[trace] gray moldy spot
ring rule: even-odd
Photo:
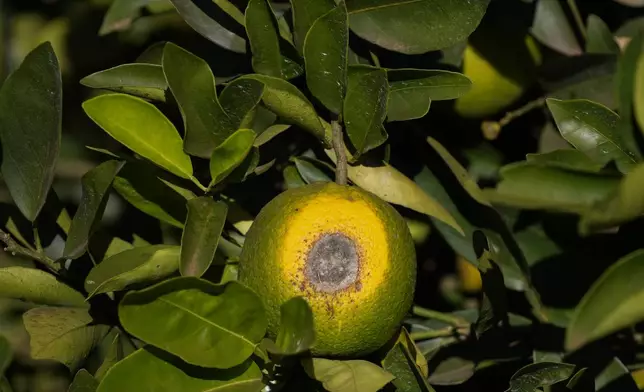
[[[317,291],[328,293],[334,293],[346,289],[357,281],[360,267],[360,258],[353,240],[341,233],[328,233],[320,236],[312,246],[307,258],[304,272],[309,284]]]

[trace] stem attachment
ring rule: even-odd
[[[335,152],[336,158],[336,163],[335,180],[338,185],[346,185],[348,181],[348,165],[344,142],[343,141],[342,127],[338,121],[332,121],[331,125],[333,134],[333,148]]]

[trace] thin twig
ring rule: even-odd
[[[584,40],[588,39],[587,38],[586,28],[581,17],[581,15],[578,8],[576,3],[575,0],[567,0],[570,9],[576,24],[580,33]]]
[[[484,137],[489,140],[495,140],[498,136],[502,128],[518,118],[537,108],[541,107],[546,103],[546,99],[542,97],[529,102],[516,110],[508,112],[498,121],[484,121],[481,125],[481,127]]]
[[[436,330],[418,331],[410,333],[410,338],[415,341],[421,340],[425,340],[444,337],[453,337],[458,339],[462,339],[469,334],[469,328],[465,327],[456,328],[454,327],[447,327]]]
[[[333,146],[336,156],[336,173],[335,171],[336,178],[335,180],[338,185],[346,185],[348,180],[347,177],[348,166],[347,159],[344,142],[343,143],[342,127],[338,121],[332,121],[333,141]]]
[[[455,327],[465,327],[471,325],[468,321],[458,316],[451,314],[444,313],[429,309],[423,308],[419,306],[413,306],[412,311],[413,314],[420,317],[432,319],[445,322]]]
[[[34,260],[42,264],[53,272],[57,273],[61,270],[62,266],[43,253],[22,247],[7,233],[1,230],[0,231],[0,241],[7,246],[3,249],[7,252],[15,256],[23,256]]]

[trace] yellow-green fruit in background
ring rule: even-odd
[[[479,270],[471,263],[462,256],[457,254],[456,259],[456,268],[459,279],[461,284],[461,288],[464,292],[469,293],[476,293],[480,291],[482,287],[482,279]]]
[[[479,39],[480,44],[474,45],[470,43],[465,47],[462,73],[472,80],[472,88],[468,93],[456,100],[455,111],[461,116],[471,118],[480,118],[493,115],[517,101],[535,80],[535,66],[541,62],[538,46],[531,36],[526,35],[524,41],[515,44],[519,47],[512,47],[502,40],[498,41],[491,38],[487,40]]]
[[[257,293],[265,305],[269,321],[269,335],[275,337],[279,328],[281,304],[298,295],[305,298],[313,311],[316,341],[311,351],[314,355],[331,356],[355,356],[367,354],[380,348],[397,333],[404,317],[412,305],[416,276],[416,260],[414,244],[406,222],[392,206],[376,196],[359,188],[328,183],[316,183],[285,191],[269,202],[259,213],[247,234],[240,258],[239,280]]]

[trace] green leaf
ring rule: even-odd
[[[330,11],[335,7],[335,3],[330,0],[290,0],[293,17],[294,34],[294,39],[297,50],[301,53],[303,53],[304,44],[306,36],[314,22],[319,18]]]
[[[419,0],[415,1],[395,0],[354,0],[347,3],[350,16],[350,28],[356,34],[366,40],[389,50],[409,54],[419,54],[446,48],[465,40],[475,30],[485,13],[490,0],[482,0],[473,2],[466,0]]]
[[[82,369],[77,372],[68,389],[67,392],[94,392],[97,390],[99,383],[86,369]]]
[[[93,268],[86,277],[84,286],[90,297],[100,293],[124,290],[134,284],[153,281],[169,276],[179,268],[180,247],[171,245],[150,245],[137,247],[116,254],[104,260]]]
[[[380,367],[370,362],[362,360],[349,360],[345,361],[322,359],[324,358],[307,358],[302,360],[302,364],[307,374],[312,378],[321,382],[326,390],[330,392],[376,392],[394,379],[394,376]]]
[[[288,166],[284,168],[283,173],[284,181],[286,185],[287,189],[291,189],[303,186],[307,184],[303,179],[299,173],[298,169],[294,166]]]
[[[587,23],[586,53],[607,54],[617,54],[620,52],[620,48],[615,40],[611,31],[604,21],[596,15],[592,14],[588,16]]]
[[[24,325],[30,337],[31,357],[35,359],[51,359],[61,363],[68,367],[71,371],[75,371],[85,360],[94,347],[104,337],[108,330],[107,326],[93,323],[93,320],[86,309],[62,307],[41,307],[28,310],[23,316]]]
[[[545,45],[554,50],[569,56],[582,55],[582,50],[578,43],[573,30],[569,23],[562,6],[563,3],[555,0],[537,1],[535,10],[533,23],[531,29],[532,35]]]
[[[39,214],[45,202],[54,177],[54,172],[59,152],[61,137],[62,99],[62,85],[59,64],[51,44],[47,42],[40,45],[28,54],[20,66],[4,82],[0,91],[0,141],[2,145],[2,163],[0,167],[3,179],[16,205],[27,219],[34,221]]]
[[[508,323],[508,306],[504,282],[504,277],[495,259],[499,258],[498,252],[492,247],[488,239],[488,243],[486,247],[478,258],[478,267],[481,276],[483,296],[480,307],[479,316],[477,320],[475,330],[477,337],[494,328],[500,326],[505,327]]]
[[[183,277],[169,280],[140,291],[128,292],[119,305],[119,319],[126,330],[136,337],[181,358],[189,364],[206,367],[229,368],[241,364],[251,356],[257,343],[263,338],[267,327],[267,321],[261,301],[253,291],[236,282],[230,282],[220,286],[194,277]],[[161,318],[173,321],[158,325],[153,329],[149,329],[149,320]]]
[[[13,392],[12,386],[11,385],[5,376],[0,376],[0,392]]]
[[[133,64],[124,64],[105,70],[94,73],[81,79],[80,83],[87,87],[94,88],[103,89],[130,94],[147,99],[165,102],[165,91],[168,87],[161,65],[138,63]]]
[[[420,118],[427,114],[432,100],[450,100],[458,98],[468,92],[472,85],[471,80],[464,75],[454,72],[439,70],[401,69],[386,70],[389,82],[389,91],[387,111],[387,121],[402,121]]]
[[[138,17],[141,9],[151,1],[149,0],[114,0],[111,4],[105,15],[101,26],[98,33],[101,36],[114,32],[127,30],[131,25],[133,20]]]
[[[583,215],[579,224],[581,233],[586,234],[599,229],[609,228],[632,220],[644,214],[644,165],[638,165],[623,177],[616,191],[603,200],[599,201]]]
[[[358,186],[378,196],[384,200],[391,203],[403,206],[437,219],[445,223],[455,229],[458,233],[463,234],[463,230],[449,212],[433,198],[426,193],[415,183],[410,179],[390,165],[383,162],[382,166],[375,166],[349,165],[348,170],[348,176],[351,181]],[[325,150],[326,154],[335,162],[335,155],[332,150]]]
[[[344,101],[344,122],[349,139],[356,150],[355,158],[368,151],[379,146],[387,140],[387,133],[382,125],[387,114],[388,91],[389,87],[385,70],[354,66],[349,69],[349,76],[346,97]]]
[[[202,59],[180,47],[171,43],[167,43],[164,49],[162,62],[164,74],[171,91],[177,102],[183,118],[185,133],[184,150],[190,154],[204,158],[208,158],[215,147],[226,139],[234,131],[226,127],[225,113],[219,102],[217,95],[214,76],[208,64]]]
[[[494,191],[486,191],[485,195],[491,202],[526,209],[544,209],[567,212],[582,213],[610,195],[618,186],[620,178],[609,176],[603,176],[591,173],[575,172],[549,167],[545,167],[522,162],[505,166],[501,172],[502,179]]]
[[[256,73],[263,74],[275,77],[283,77],[282,65],[283,61],[280,49],[280,45],[276,18],[270,4],[267,0],[249,0],[245,14],[245,21],[246,31],[248,36],[252,54],[252,65],[253,69]]]
[[[638,322],[644,320],[644,309],[639,305],[644,297],[644,291],[639,281],[644,275],[644,250],[637,250],[622,258],[605,271],[586,293],[576,308],[571,321],[566,331],[565,346],[567,350],[575,350],[590,342],[601,338]]]
[[[188,212],[185,227],[182,235],[181,242],[180,273],[184,276],[190,276],[201,277],[208,269],[213,261],[218,244],[226,219],[228,208],[225,202],[216,202],[210,197],[206,196],[192,199],[187,202]]]
[[[187,24],[200,34],[212,42],[226,49],[239,53],[246,53],[246,41],[234,33],[227,30],[214,20],[195,3],[191,0],[170,0],[173,4],[178,12]]]
[[[391,348],[382,361],[382,367],[396,377],[393,382],[399,392],[434,392],[434,389],[429,384],[427,380],[427,362],[424,356],[418,351],[406,330],[404,328],[393,347]]]
[[[634,114],[641,133],[644,133],[644,110],[642,106],[644,103],[644,55],[642,55],[644,45],[642,43],[641,39],[633,39],[633,40],[629,46],[632,45],[639,44],[635,49],[635,50],[639,49],[639,56],[636,62],[636,66],[634,78],[633,93],[632,102],[634,109]],[[627,57],[625,53],[623,57]],[[631,109],[627,112],[631,113]]]
[[[600,104],[586,100],[574,100],[562,101],[549,98],[547,103],[563,138],[596,162],[604,165],[614,160],[621,172],[627,172],[636,161],[636,155],[625,144],[619,135],[617,125],[620,118],[617,114]]]
[[[0,335],[0,377],[4,375],[5,371],[9,366],[13,359],[13,355],[12,350],[10,343],[4,336]]]
[[[101,219],[105,208],[109,191],[113,180],[125,163],[124,161],[110,160],[101,164],[84,174],[81,181],[82,185],[82,196],[80,204],[73,218],[63,253],[63,257],[67,259],[75,259],[83,255],[87,249],[90,238]]]
[[[213,150],[210,160],[210,171],[211,177],[210,188],[219,183],[232,173],[234,169],[241,165],[244,160],[250,152],[255,140],[256,135],[254,131],[249,129],[239,129]]]
[[[88,116],[111,136],[118,141],[136,153],[174,174],[180,177],[188,179],[192,178],[193,170],[190,157],[183,152],[183,142],[178,132],[174,126],[156,107],[142,99],[123,94],[114,93],[101,95],[84,102],[83,107]]]
[[[344,0],[340,2],[335,8],[320,17],[312,24],[306,36],[303,48],[303,55],[305,60],[306,82],[310,91],[323,105],[336,114],[342,113],[343,107],[343,101],[346,94],[349,38],[347,9]]]
[[[101,381],[104,377],[109,369],[110,369],[121,360],[123,359],[124,355],[122,342],[121,341],[122,337],[120,333],[116,332],[113,336],[113,338],[108,348],[101,365],[95,372],[95,376],[98,381]]]
[[[325,129],[320,121],[316,111],[308,99],[293,85],[285,80],[264,75],[254,74],[241,76],[240,80],[249,79],[259,81],[265,86],[262,98],[264,105],[287,122],[298,126],[308,131],[321,140],[328,146],[331,147],[331,140],[327,135]]]
[[[136,351],[114,366],[99,386],[97,392],[139,392],[153,385],[155,392],[258,392],[264,387],[261,369],[253,362],[228,370],[206,369],[194,369],[182,364],[175,365],[160,353],[150,348],[144,348]]]
[[[274,354],[283,355],[296,355],[306,351],[314,346],[315,336],[313,314],[311,309],[306,300],[302,297],[294,297],[282,304],[280,308],[280,325],[275,344],[269,345],[268,350]]]
[[[332,182],[333,180],[319,168],[315,165],[314,161],[309,160],[304,157],[295,157],[291,159],[295,164],[297,169],[302,179],[308,184],[316,182]]]
[[[567,379],[572,375],[576,365],[561,363],[540,362],[524,366],[519,370],[510,378],[510,388],[506,391],[511,392],[533,392],[539,387],[543,387],[550,386]]]
[[[618,132],[621,138],[629,150],[637,154],[638,162],[642,159],[641,151],[638,148],[638,144],[635,137],[634,120],[633,122],[634,110],[634,102],[641,103],[642,93],[638,93],[641,89],[638,80],[640,57],[644,43],[644,32],[638,32],[632,39],[627,46],[621,56],[618,57],[617,69],[614,78],[615,87],[618,104],[618,111],[620,115],[618,126]]]
[[[88,307],[82,294],[56,279],[56,277],[50,273],[34,268],[28,268],[17,266],[0,268],[0,297],[5,298],[13,298],[44,305],[60,305],[65,306]]]
[[[567,149],[565,150],[557,150],[546,153],[531,153],[526,155],[526,161],[531,164],[557,168],[573,171],[578,171],[592,173],[597,173],[603,168],[603,164],[595,162],[582,151],[574,149]]]
[[[219,97],[219,101],[226,114],[228,119],[227,123],[228,130],[227,134],[229,135],[241,128],[248,128],[253,123],[257,105],[260,101],[264,92],[264,84],[256,80],[248,79],[235,79],[226,86]]]
[[[254,147],[259,147],[267,143],[275,137],[290,128],[290,125],[282,124],[275,124],[270,126],[258,135],[253,144]]]
[[[606,366],[594,379],[590,378],[591,385],[594,384],[596,391],[605,392],[617,391],[622,392],[635,392],[640,390],[637,385],[628,367],[617,357],[613,357],[611,361]]]
[[[182,228],[185,220],[187,211],[185,206],[186,198],[167,182],[161,179],[160,174],[156,168],[146,164],[140,164],[136,162],[129,162],[120,172],[113,182],[113,187],[119,195],[132,205],[144,213],[178,228]]]

